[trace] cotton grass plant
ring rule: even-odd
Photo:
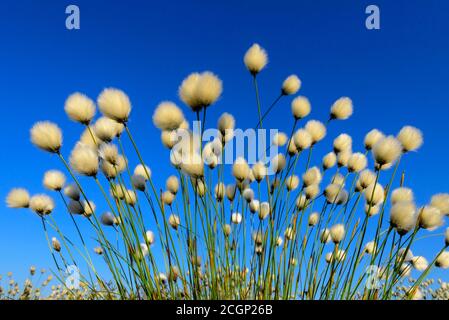
[[[79,125],[80,139],[71,149],[63,145],[63,132],[57,125],[48,121],[38,122],[31,128],[31,142],[40,149],[60,159],[61,167],[43,173],[43,184],[49,193],[32,195],[24,188],[13,188],[5,200],[9,208],[29,208],[41,220],[43,232],[55,265],[53,273],[60,283],[48,298],[129,299],[414,299],[431,295],[425,289],[432,268],[449,268],[449,230],[442,238],[441,245],[428,250],[427,257],[413,255],[412,250],[421,235],[440,229],[449,213],[449,194],[437,193],[425,204],[415,204],[412,188],[405,185],[405,176],[400,177],[400,161],[423,144],[423,135],[416,127],[404,126],[397,135],[386,135],[376,128],[368,132],[365,137],[353,138],[346,132],[327,139],[328,129],[335,121],[348,120],[354,111],[352,99],[345,97],[338,98],[330,107],[328,119],[306,119],[313,111],[308,97],[296,96],[302,84],[297,75],[290,75],[281,83],[279,95],[266,107],[260,100],[258,81],[268,62],[267,52],[257,43],[248,49],[243,60],[253,82],[258,120],[256,128],[267,127],[267,119],[274,108],[291,97],[291,127],[276,133],[268,149],[259,150],[257,161],[251,162],[242,154],[227,162],[227,147],[234,139],[237,120],[225,111],[217,121],[216,134],[212,139],[203,141],[203,134],[211,122],[207,118],[207,109],[219,103],[223,90],[222,80],[210,71],[190,73],[178,87],[179,98],[188,108],[183,108],[170,101],[163,101],[156,106],[152,115],[153,124],[161,131],[161,142],[168,150],[166,157],[171,173],[161,185],[153,183],[152,170],[158,172],[163,164],[144,159],[133,137],[129,121],[132,109],[131,100],[123,91],[113,88],[103,90],[95,102],[82,93],[74,93],[66,100],[64,109],[68,117]],[[65,286],[65,269],[73,264],[81,269],[81,289]],[[73,227],[71,231],[59,226],[53,215],[63,215]],[[101,257],[108,270],[107,274],[99,274],[93,255]],[[319,157],[313,152],[318,143],[326,145],[328,154]],[[412,269],[419,277],[404,284]],[[17,297],[19,291],[13,286],[9,291],[10,297]],[[357,142],[361,142],[365,150],[353,150]],[[435,295],[444,296],[448,289],[438,289]],[[132,148],[126,151],[124,141],[129,141]],[[191,129],[188,118],[196,119]],[[97,105],[101,116],[95,119]]]

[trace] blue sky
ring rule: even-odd
[[[63,109],[64,100],[71,92],[80,91],[94,98],[105,87],[118,87],[128,93],[133,104],[130,126],[151,167],[167,159],[168,154],[159,141],[159,131],[152,125],[151,114],[161,100],[173,100],[181,105],[177,96],[177,87],[185,76],[193,71],[212,70],[224,81],[223,98],[207,112],[213,124],[222,112],[230,112],[236,117],[238,128],[252,127],[257,120],[251,79],[242,62],[244,52],[254,41],[259,43],[268,51],[270,63],[260,76],[261,99],[265,107],[277,96],[283,79],[295,72],[303,82],[300,94],[307,96],[312,104],[312,118],[325,120],[331,103],[342,95],[353,98],[355,113],[348,121],[332,123],[327,138],[317,152],[321,155],[328,151],[334,136],[343,131],[354,136],[354,150],[361,150],[364,134],[373,128],[395,135],[403,125],[411,124],[424,132],[425,143],[419,152],[408,155],[401,167],[406,173],[406,184],[414,189],[418,203],[425,204],[435,192],[449,192],[448,144],[449,90],[449,26],[447,19],[448,1],[275,1],[169,1],[159,2],[137,1],[1,1],[0,6],[0,37],[2,45],[0,52],[0,100],[4,115],[1,164],[3,168],[0,187],[0,195],[3,199],[11,187],[25,186],[33,193],[44,191],[41,185],[42,175],[47,169],[60,168],[58,160],[34,148],[29,141],[29,129],[36,120],[54,120],[64,129],[64,151],[67,155],[82,129],[67,119]],[[46,268],[52,264],[38,219],[28,211],[14,211],[3,207],[0,211],[0,275],[12,270],[24,276],[31,264]],[[289,98],[282,101],[268,119],[270,127],[289,131],[291,123]],[[381,30],[370,31],[365,28],[365,6],[375,3],[381,8]],[[76,3],[81,9],[81,30],[70,31],[65,28],[65,6]],[[172,170],[168,164],[154,172],[154,178],[160,186]],[[426,244],[440,248],[441,238],[429,238],[417,245],[416,252],[424,254]],[[184,109],[192,121],[194,116]]]

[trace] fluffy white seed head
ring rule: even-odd
[[[164,191],[161,196],[161,199],[162,203],[167,204],[165,205],[171,206],[175,198],[175,195],[169,191]]]
[[[285,95],[289,95],[296,94],[300,88],[301,86],[301,80],[295,75],[289,75],[284,81],[282,85],[282,94]]]
[[[215,187],[214,194],[215,192],[215,198],[220,202],[224,199],[225,191],[225,186],[224,184],[220,182]]]
[[[106,143],[101,145],[98,152],[100,157],[101,158],[105,161],[106,161],[113,165],[117,165],[118,161],[118,157],[119,155],[117,146],[111,143]]]
[[[320,233],[320,242],[324,243],[328,243],[331,239],[331,237],[330,230],[328,228],[323,229]]]
[[[110,212],[104,212],[101,216],[101,223],[104,225],[109,226],[113,226],[114,224],[114,215]]]
[[[306,123],[305,128],[308,131],[312,138],[312,144],[314,144],[320,141],[325,137],[326,133],[326,128],[324,124],[319,121],[313,120],[311,120]]]
[[[384,202],[385,194],[385,192],[383,186],[378,183],[372,183],[365,189],[364,193],[365,199],[367,204],[376,205],[380,204],[380,203]]]
[[[339,185],[343,187],[345,186],[345,177],[341,174],[337,172],[332,178],[331,181],[334,185],[335,184]]]
[[[280,153],[279,153],[271,159],[270,163],[271,163],[272,170],[276,173],[278,173],[282,171],[285,168],[286,164],[286,160],[284,155]]]
[[[94,202],[90,200],[88,201],[83,201],[82,204],[83,210],[83,214],[85,217],[89,217],[95,212],[96,208],[96,206]]]
[[[290,240],[289,241],[293,239],[295,235],[295,233],[293,229],[294,228],[288,227],[287,227],[284,232],[284,236],[286,240]]]
[[[207,107],[215,102],[220,96],[222,92],[222,82],[217,76],[210,72],[204,72],[202,73],[192,73],[184,80],[179,88],[179,95],[182,101],[187,105],[195,112],[200,110],[204,107]]]
[[[311,213],[308,219],[308,225],[311,226],[315,226],[318,222],[320,217],[319,213],[315,212]]]
[[[89,126],[89,128],[86,128],[81,135],[78,142],[79,143],[83,144],[90,147],[91,148],[97,150],[104,142],[96,135],[94,130],[92,130],[93,126]]]
[[[345,228],[343,224],[337,224],[333,226],[332,226],[330,230],[330,234],[331,238],[334,243],[340,243],[343,239],[345,235]]]
[[[423,137],[422,132],[418,129],[414,127],[410,126],[404,126],[400,131],[397,136],[398,141],[399,140],[402,145],[402,147],[405,152],[414,151],[416,150],[422,145],[423,141]]]
[[[394,162],[398,159],[401,154],[402,150],[402,146],[400,142],[396,138],[392,136],[387,136],[389,137],[382,138],[373,146],[372,150],[373,156],[377,164],[381,166],[389,164]]]
[[[184,115],[180,108],[174,103],[168,101],[164,101],[159,104],[156,108],[153,114],[153,122],[156,127],[162,130],[174,130],[179,128],[184,121]]]
[[[425,206],[419,210],[418,222],[420,227],[421,228],[429,230],[434,230],[441,226],[444,222],[444,215],[442,214],[441,213],[439,209],[430,205],[426,206]]]
[[[327,186],[324,191],[324,194],[328,203],[338,203],[338,200],[340,196],[342,190],[342,186],[335,184],[332,183]]]
[[[226,196],[228,199],[228,200],[232,202],[234,200],[236,193],[236,185],[234,184],[228,184],[226,188]]]
[[[135,168],[133,173],[135,174],[133,175],[139,175],[145,178],[145,180],[149,180],[151,177],[151,169],[147,166],[145,165],[144,167],[142,164],[138,164]]]
[[[250,212],[253,213],[255,213],[259,211],[260,206],[260,202],[258,200],[254,199],[249,203]]]
[[[134,173],[131,178],[131,182],[134,189],[141,191],[145,191],[146,189],[146,182],[144,177],[140,175],[135,175]]]
[[[337,161],[337,157],[334,152],[329,152],[324,156],[322,160],[322,164],[323,170],[326,170],[331,168],[335,165]]]
[[[337,158],[337,164],[339,168],[348,166],[349,159],[350,159],[352,155],[352,152],[349,148],[348,150],[344,150],[338,153]]]
[[[147,230],[145,234],[145,238],[149,245],[153,245],[155,242],[155,235],[151,230]]]
[[[73,169],[80,174],[88,176],[94,176],[97,174],[99,166],[99,160],[97,154],[95,150],[85,145],[81,144],[77,144],[74,149],[73,149],[69,159],[70,164]]]
[[[368,242],[365,246],[364,251],[365,252],[370,255],[373,255],[371,254],[375,253],[376,245],[374,241],[372,241]]]
[[[436,194],[431,198],[431,202],[430,204],[434,207],[438,208],[442,214],[447,215],[449,215],[449,194],[447,193],[439,193],[441,194]]]
[[[422,256],[413,256],[411,260],[412,267],[419,271],[423,271],[427,269],[428,265],[428,262],[426,258]]]
[[[449,251],[443,251],[438,257],[436,260],[435,265],[440,268],[446,269],[449,268]]]
[[[393,205],[399,202],[414,202],[414,198],[413,191],[409,188],[403,187],[399,187],[392,191],[390,200]]]
[[[306,97],[300,96],[299,96],[292,100],[291,107],[292,113],[295,119],[298,120],[303,118],[309,115],[311,111],[311,105],[309,101]]]
[[[371,150],[376,143],[380,140],[385,137],[383,133],[380,131],[376,129],[373,129],[366,134],[364,141],[365,149],[367,150]]]
[[[262,48],[261,48],[259,44],[255,43],[248,49],[244,56],[244,63],[246,67],[252,75],[256,75],[257,74],[265,67],[268,62],[268,57],[266,51]]]
[[[47,215],[51,213],[55,207],[54,202],[52,198],[44,194],[39,194],[31,197],[29,203],[29,208],[33,211],[39,215]]]
[[[390,210],[390,225],[397,230],[400,235],[404,235],[410,231],[415,225],[416,221],[416,209],[414,204],[409,202],[399,202],[392,206]]]
[[[232,223],[236,224],[240,224],[242,221],[242,215],[240,213],[236,212],[234,213],[232,213],[231,218]]]
[[[124,129],[124,125],[116,121],[106,117],[100,117],[93,126],[93,133],[102,141],[109,142],[122,133]]]
[[[359,172],[366,168],[367,164],[367,159],[365,155],[357,152],[358,153],[353,153],[350,157],[348,161],[347,167],[350,172]]]
[[[299,185],[299,177],[295,175],[291,175],[286,178],[286,187],[288,191],[292,191],[296,189]]]
[[[61,250],[61,245],[59,241],[56,237],[52,237],[51,241],[52,247],[56,252],[60,252]]]
[[[292,156],[298,153],[298,149],[297,149],[295,144],[293,140],[294,139],[290,139],[287,146],[287,151],[290,156]]]
[[[43,183],[44,187],[50,190],[59,191],[63,189],[66,180],[65,175],[61,172],[57,170],[49,170],[44,174]]]
[[[306,130],[304,129],[300,129],[295,132],[293,139],[296,149],[299,151],[309,148],[312,145],[313,141],[311,134]]]
[[[177,193],[179,189],[179,181],[177,177],[173,175],[169,177],[168,177],[166,181],[166,186],[167,190],[174,194],[178,194]]]
[[[333,146],[334,152],[338,154],[340,152],[348,150],[352,150],[352,137],[345,133],[342,133],[334,139],[333,144]]]
[[[248,178],[250,170],[250,169],[247,162],[243,157],[238,157],[235,161],[233,165],[232,172],[233,175],[237,180],[242,181]]]
[[[356,185],[356,190],[360,192],[367,188],[370,185],[374,183],[376,179],[376,175],[371,170],[367,169],[366,169],[359,173],[359,176]]]
[[[55,124],[51,122],[47,121],[42,122],[37,122],[31,129],[30,134],[31,138],[31,142],[36,146],[41,149],[53,153],[58,153],[62,145],[62,132],[60,128]]]
[[[271,210],[270,206],[268,202],[262,202],[259,207],[259,219],[262,220],[269,216],[271,212]]]
[[[302,176],[303,184],[305,187],[315,184],[319,184],[320,183],[322,179],[322,175],[320,169],[317,168],[319,167],[311,167],[313,168],[309,168]]]
[[[85,125],[88,125],[95,115],[96,111],[94,103],[92,100],[82,93],[77,92],[70,95],[65,102],[64,108],[66,113],[71,120],[81,123]]]
[[[352,115],[353,111],[353,106],[352,101],[350,98],[346,97],[342,97],[337,100],[334,103],[331,108],[331,119],[336,119],[343,120],[347,119]]]
[[[287,135],[283,132],[278,132],[273,136],[272,143],[275,146],[283,146],[287,143],[288,139]]]
[[[103,115],[116,121],[120,123],[124,123],[128,120],[131,110],[131,103],[128,96],[122,91],[117,89],[111,88],[107,88],[102,91],[98,97],[97,102],[99,108]]]
[[[320,191],[320,188],[318,184],[313,184],[304,188],[304,194],[308,200],[311,200],[317,197]]]
[[[257,163],[253,165],[252,170],[253,175],[255,179],[257,182],[261,182],[265,177],[267,174],[267,169],[263,162],[257,162]]]
[[[248,202],[251,202],[254,198],[254,191],[250,188],[248,187],[244,189],[242,193],[243,198]]]
[[[296,206],[298,210],[303,210],[308,206],[309,202],[306,196],[302,194],[298,196],[296,200]]]
[[[6,203],[9,208],[25,208],[29,207],[30,197],[30,196],[27,190],[22,188],[16,188],[11,190],[8,194],[6,199]]]
[[[177,230],[177,229],[180,224],[180,219],[178,215],[172,214],[169,217],[168,222],[173,229]]]
[[[80,198],[80,191],[77,185],[75,184],[68,184],[64,189],[64,194],[71,199],[75,201],[78,201]]]
[[[232,133],[235,127],[235,118],[230,114],[226,112],[222,114],[218,120],[217,125],[217,127],[221,134],[226,137],[229,133],[230,132]]]

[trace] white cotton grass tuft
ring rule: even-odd
[[[341,195],[342,187],[341,185],[331,183],[325,188],[324,193],[327,202],[330,203],[338,203],[340,195]]]
[[[296,94],[299,90],[301,86],[301,80],[295,75],[289,75],[284,81],[282,85],[282,94],[285,95],[289,95]]]
[[[428,262],[426,258],[422,256],[415,256],[411,258],[411,263],[413,267],[413,268],[419,271],[423,271],[427,269],[428,265]]]
[[[445,269],[449,268],[449,251],[443,251],[437,258],[435,264],[437,267]]]
[[[410,188],[403,187],[399,187],[399,188],[394,189],[391,194],[390,200],[393,205],[399,202],[412,202],[414,201],[414,197],[413,192]]]
[[[296,208],[301,211],[302,210],[304,210],[309,204],[309,202],[306,196],[302,194],[298,196],[296,200]]]
[[[77,92],[72,94],[66,99],[64,107],[66,113],[72,121],[78,122],[85,125],[89,125],[89,124],[95,115],[96,111],[94,102],[84,94]]]
[[[356,190],[360,192],[367,188],[367,187],[375,182],[376,178],[376,177],[375,173],[368,169],[365,169],[359,173],[359,176],[356,185]]]
[[[337,157],[334,152],[329,152],[323,157],[322,162],[322,166],[323,170],[327,170],[335,166],[337,161]]]
[[[345,182],[346,178],[341,174],[337,172],[337,173],[334,174],[331,180],[332,184],[336,184],[341,186],[343,187],[345,186]]]
[[[364,252],[365,252],[370,255],[373,255],[375,253],[376,249],[376,245],[374,241],[371,241],[367,243],[366,244],[364,248]]]
[[[134,207],[137,202],[137,195],[135,191],[133,190],[128,189],[124,191],[124,199],[127,205]]]
[[[340,243],[343,239],[345,235],[345,228],[343,224],[336,224],[330,228],[330,234],[331,238],[334,243]]]
[[[110,212],[104,212],[101,216],[100,220],[103,225],[108,226],[113,226],[114,224],[114,215]]]
[[[290,156],[294,156],[294,155],[298,154],[298,149],[297,149],[295,144],[293,140],[294,139],[290,139],[287,146],[287,151]]]
[[[126,123],[129,117],[131,110],[131,103],[128,96],[122,91],[118,89],[112,88],[108,88],[103,90],[100,94],[97,99],[97,103],[101,112],[103,113],[103,115],[120,123]]]
[[[444,221],[444,215],[442,214],[441,213],[439,209],[430,205],[428,205],[419,209],[418,221],[419,225],[420,228],[430,230],[430,231],[434,230],[443,225]]]
[[[434,207],[438,208],[442,214],[447,215],[449,215],[449,194],[447,193],[439,193],[441,194],[436,194],[433,196],[432,196],[430,204]]]
[[[94,135],[102,141],[108,142],[112,141],[115,137],[120,136],[124,129],[124,125],[112,119],[105,117],[101,117],[96,120],[92,127]]]
[[[348,160],[347,167],[349,172],[359,172],[365,169],[367,165],[367,159],[365,155],[361,153],[357,152],[358,153],[352,153]]]
[[[69,160],[71,166],[77,173],[88,176],[96,176],[99,168],[99,160],[96,151],[88,146],[81,144],[77,144],[71,153]]]
[[[149,180],[151,177],[151,170],[148,166],[140,164],[138,164],[135,168],[133,173],[135,174],[133,175],[139,175],[145,178],[145,180]]]
[[[165,205],[171,206],[175,198],[175,195],[169,191],[164,191],[161,196],[161,199],[162,203],[167,204]]]
[[[256,181],[259,183],[264,179],[267,174],[267,169],[263,162],[258,162],[254,164],[251,170],[252,170],[252,173]]]
[[[46,215],[50,214],[53,210],[55,206],[53,199],[47,195],[43,194],[39,194],[31,197],[29,203],[29,208],[33,211],[39,215]]]
[[[228,138],[229,136],[233,137],[233,131],[235,127],[235,118],[230,114],[226,112],[222,114],[218,120],[217,125],[217,127],[225,141],[226,141],[230,140]]]
[[[250,212],[253,213],[255,213],[259,211],[260,207],[260,202],[258,200],[254,199],[249,203]]]
[[[378,183],[372,183],[364,190],[364,194],[365,198],[367,204],[376,205],[377,205],[384,202],[385,198],[385,193],[384,189],[382,185]]]
[[[319,221],[320,216],[319,213],[315,212],[313,212],[313,213],[309,215],[308,220],[308,225],[311,226],[315,226]]]
[[[200,110],[204,107],[207,107],[216,102],[219,98],[222,92],[222,82],[218,77],[211,72],[206,71],[202,73],[192,73],[182,82],[178,92],[181,100],[192,109],[192,111],[196,112]]]
[[[294,117],[297,120],[301,119],[309,115],[311,111],[311,106],[310,102],[307,98],[302,96],[299,96],[294,99],[293,100],[291,104],[291,110]]]
[[[311,167],[313,168],[309,168],[302,176],[303,184],[305,187],[315,184],[319,184],[320,183],[322,179],[322,175],[320,169],[317,168],[319,167]]]
[[[238,157],[235,161],[232,168],[232,173],[235,178],[239,181],[243,181],[243,180],[247,179],[250,173],[250,168],[248,165],[247,161],[242,157]]]
[[[287,177],[285,181],[286,187],[288,191],[292,191],[296,189],[299,185],[300,181],[298,176],[294,175],[291,175]]]
[[[166,181],[166,186],[167,190],[176,195],[179,189],[179,181],[177,177],[173,175],[172,175],[168,177]]]
[[[242,215],[240,213],[236,212],[234,212],[233,214],[232,212],[231,219],[232,223],[236,224],[240,224],[242,221]]]
[[[304,194],[308,200],[311,200],[317,197],[320,191],[320,188],[318,184],[313,184],[304,188]]]
[[[284,232],[284,236],[286,240],[293,240],[293,239],[295,235],[295,231],[291,227],[287,227]]]
[[[234,200],[236,193],[236,185],[234,184],[230,184],[226,186],[226,195],[227,199],[231,202]]]
[[[244,189],[242,193],[243,198],[249,203],[250,202],[254,199],[254,191],[250,188],[248,187]]]
[[[371,217],[379,213],[381,205],[374,205],[365,204],[365,206],[364,210],[365,214],[369,217]]]
[[[345,133],[342,133],[334,139],[333,144],[333,146],[334,152],[338,154],[340,152],[342,152],[348,150],[352,150],[352,140],[351,136]]]
[[[134,188],[135,189],[143,192],[144,191],[146,190],[146,182],[144,177],[140,175],[135,175],[134,173],[131,178],[131,183]]]
[[[55,124],[51,122],[47,121],[44,121],[35,123],[30,131],[31,141],[34,145],[43,150],[49,152],[54,153],[58,153],[62,145],[62,132],[60,128]]]
[[[305,129],[308,131],[312,138],[312,145],[315,144],[323,139],[326,135],[326,127],[322,122],[315,120],[310,120],[305,124]]]
[[[115,166],[116,165],[118,164],[118,159],[119,155],[117,146],[111,143],[106,143],[101,145],[98,151],[99,156],[105,161],[106,161]]]
[[[30,197],[29,193],[26,189],[22,188],[13,188],[8,194],[6,198],[6,203],[9,208],[27,208],[29,207]]]
[[[337,164],[339,168],[343,167],[347,167],[350,159],[352,155],[352,152],[349,148],[348,150],[344,150],[338,153],[337,158]]]
[[[272,158],[270,162],[271,163],[271,167],[274,173],[279,173],[285,168],[286,164],[286,160],[284,155],[280,153],[279,153]]]
[[[96,206],[94,202],[90,200],[88,201],[84,201],[82,202],[83,210],[83,214],[85,217],[89,217],[95,212],[96,208]]]
[[[254,76],[256,75],[267,65],[268,61],[268,57],[266,52],[259,44],[255,43],[246,51],[246,52],[244,56],[244,63],[249,72]]]
[[[366,151],[367,150],[371,150],[376,143],[380,140],[386,136],[380,131],[376,129],[373,129],[367,133],[364,139],[364,143]]]
[[[77,185],[73,183],[68,185],[64,188],[64,194],[71,199],[77,201],[80,199],[80,190]]]
[[[172,214],[169,217],[168,222],[173,229],[177,230],[179,225],[180,225],[180,219],[178,215]]]
[[[391,227],[395,228],[397,232],[401,235],[405,235],[407,233],[412,230],[416,223],[416,208],[414,204],[409,202],[400,202],[393,205],[390,210],[390,223]]]
[[[271,210],[270,205],[268,202],[261,202],[259,206],[259,213],[258,215],[260,220],[263,220],[271,214]]]
[[[50,190],[59,191],[63,189],[66,179],[65,175],[60,171],[58,170],[49,170],[44,174],[43,183],[44,187]]]
[[[325,243],[327,243],[331,241],[331,237],[330,230],[328,228],[324,228],[326,229],[321,230],[320,235],[320,242]]]
[[[400,156],[402,152],[402,148],[401,144],[394,136],[388,136],[380,139],[373,147],[372,150],[373,156],[377,164],[378,164],[382,167],[383,165],[387,165],[396,161]]]
[[[305,150],[311,146],[313,141],[311,134],[306,130],[304,129],[298,129],[293,136],[293,140],[296,148],[299,151]]]
[[[404,152],[414,151],[418,149],[423,143],[423,137],[422,132],[418,129],[414,127],[410,126],[404,126],[400,131],[397,136],[397,140],[398,139],[402,145],[402,147]]]
[[[331,108],[330,116],[332,120],[333,119],[343,120],[347,119],[352,115],[353,111],[353,106],[352,101],[350,98],[346,97],[342,97],[337,100],[334,103]]]
[[[178,129],[181,124],[183,123],[184,119],[184,115],[182,111],[175,103],[168,101],[164,101],[159,104],[156,108],[154,112],[152,117],[154,125],[158,128],[162,130],[173,130]]]
[[[283,132],[278,132],[273,136],[272,143],[275,146],[283,146],[287,143],[288,139],[287,135]]]
[[[225,191],[225,185],[221,182],[216,185],[214,190],[215,196],[215,197],[219,203],[220,202],[224,199]]]

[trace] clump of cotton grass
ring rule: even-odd
[[[254,76],[255,76],[267,65],[268,61],[268,57],[266,52],[259,44],[255,43],[247,50],[247,51],[244,56],[244,63],[249,72]]]
[[[396,138],[392,136],[387,136],[389,137],[382,138],[373,146],[372,150],[373,156],[376,162],[381,169],[383,165],[384,166],[394,163],[400,156],[402,152],[402,146],[400,142]]]
[[[58,170],[49,170],[44,174],[43,183],[44,187],[50,190],[58,191],[62,190],[65,184],[66,178],[64,174]]]
[[[423,141],[423,137],[422,132],[418,129],[414,127],[410,126],[404,126],[400,131],[397,136],[397,138],[402,145],[403,151],[405,152],[414,151],[416,150],[422,145]]]
[[[301,81],[295,74],[288,76],[284,81],[282,85],[282,94],[285,95],[291,95],[296,94],[299,90],[301,86]]]
[[[172,102],[164,101],[159,104],[156,108],[153,114],[153,122],[156,127],[162,130],[173,130],[178,129],[181,124],[183,123],[184,119],[184,115],[181,109]]]
[[[312,145],[313,141],[311,134],[306,130],[304,129],[298,129],[295,133],[293,137],[294,144],[296,148],[297,151],[301,151],[306,149],[310,147]]]
[[[391,207],[390,212],[390,226],[395,229],[400,235],[404,235],[410,231],[415,226],[417,217],[416,216],[416,208],[414,204],[409,202],[398,202]]]
[[[31,197],[29,203],[29,208],[36,213],[41,216],[50,214],[53,210],[55,206],[53,199],[47,195],[43,194],[39,194]]]
[[[106,117],[99,117],[93,125],[93,134],[101,141],[107,142],[111,142],[114,138],[120,136],[124,129],[124,125],[116,121]]]
[[[321,122],[316,120],[311,120],[306,123],[305,128],[308,131],[312,138],[312,145],[313,145],[322,140],[326,135],[327,130],[326,129],[325,125]]]
[[[204,108],[209,106],[218,100],[222,92],[222,82],[218,77],[211,72],[206,71],[202,73],[191,73],[181,84],[178,91],[181,100],[193,110],[191,111],[197,112]]]
[[[444,215],[442,215],[439,209],[430,205],[422,207],[419,211],[418,222],[420,228],[430,230],[434,230],[441,226],[444,222],[443,217],[444,219]]]
[[[294,118],[297,120],[304,118],[310,114],[311,110],[311,106],[310,102],[307,98],[302,96],[299,96],[294,99],[293,100],[291,104],[291,110]]]
[[[6,198],[6,203],[9,208],[27,208],[29,207],[30,197],[29,193],[26,189],[22,188],[13,188],[8,194]]]
[[[78,173],[82,175],[91,176],[96,176],[99,168],[99,160],[96,151],[89,147],[85,145],[81,144],[77,144],[73,150],[70,156],[69,161],[72,168]]]
[[[62,132],[60,128],[55,124],[51,122],[47,121],[38,122],[32,127],[30,131],[31,141],[34,145],[43,150],[52,153],[59,153],[60,149],[62,145]]]
[[[334,152],[329,152],[323,157],[322,162],[322,167],[324,171],[325,171],[335,166],[337,161],[337,157]]]
[[[351,116],[353,112],[353,108],[352,101],[350,98],[346,97],[341,97],[333,103],[332,108],[331,106],[330,118],[333,119],[343,120],[347,119]]]
[[[445,215],[449,215],[449,194],[445,193],[441,193],[439,194],[435,194],[431,199],[430,205],[439,209],[441,213]]]
[[[352,153],[348,160],[347,167],[349,172],[359,172],[366,168],[367,164],[367,159],[365,155],[361,153]]]
[[[103,113],[103,115],[120,123],[127,123],[131,110],[131,103],[128,96],[122,91],[118,89],[112,88],[108,88],[103,90],[100,94],[97,99],[97,103],[101,112]]]
[[[94,102],[84,94],[77,92],[70,95],[65,102],[64,108],[66,113],[72,121],[78,122],[85,125],[89,125],[89,124],[95,115],[96,111]]]

